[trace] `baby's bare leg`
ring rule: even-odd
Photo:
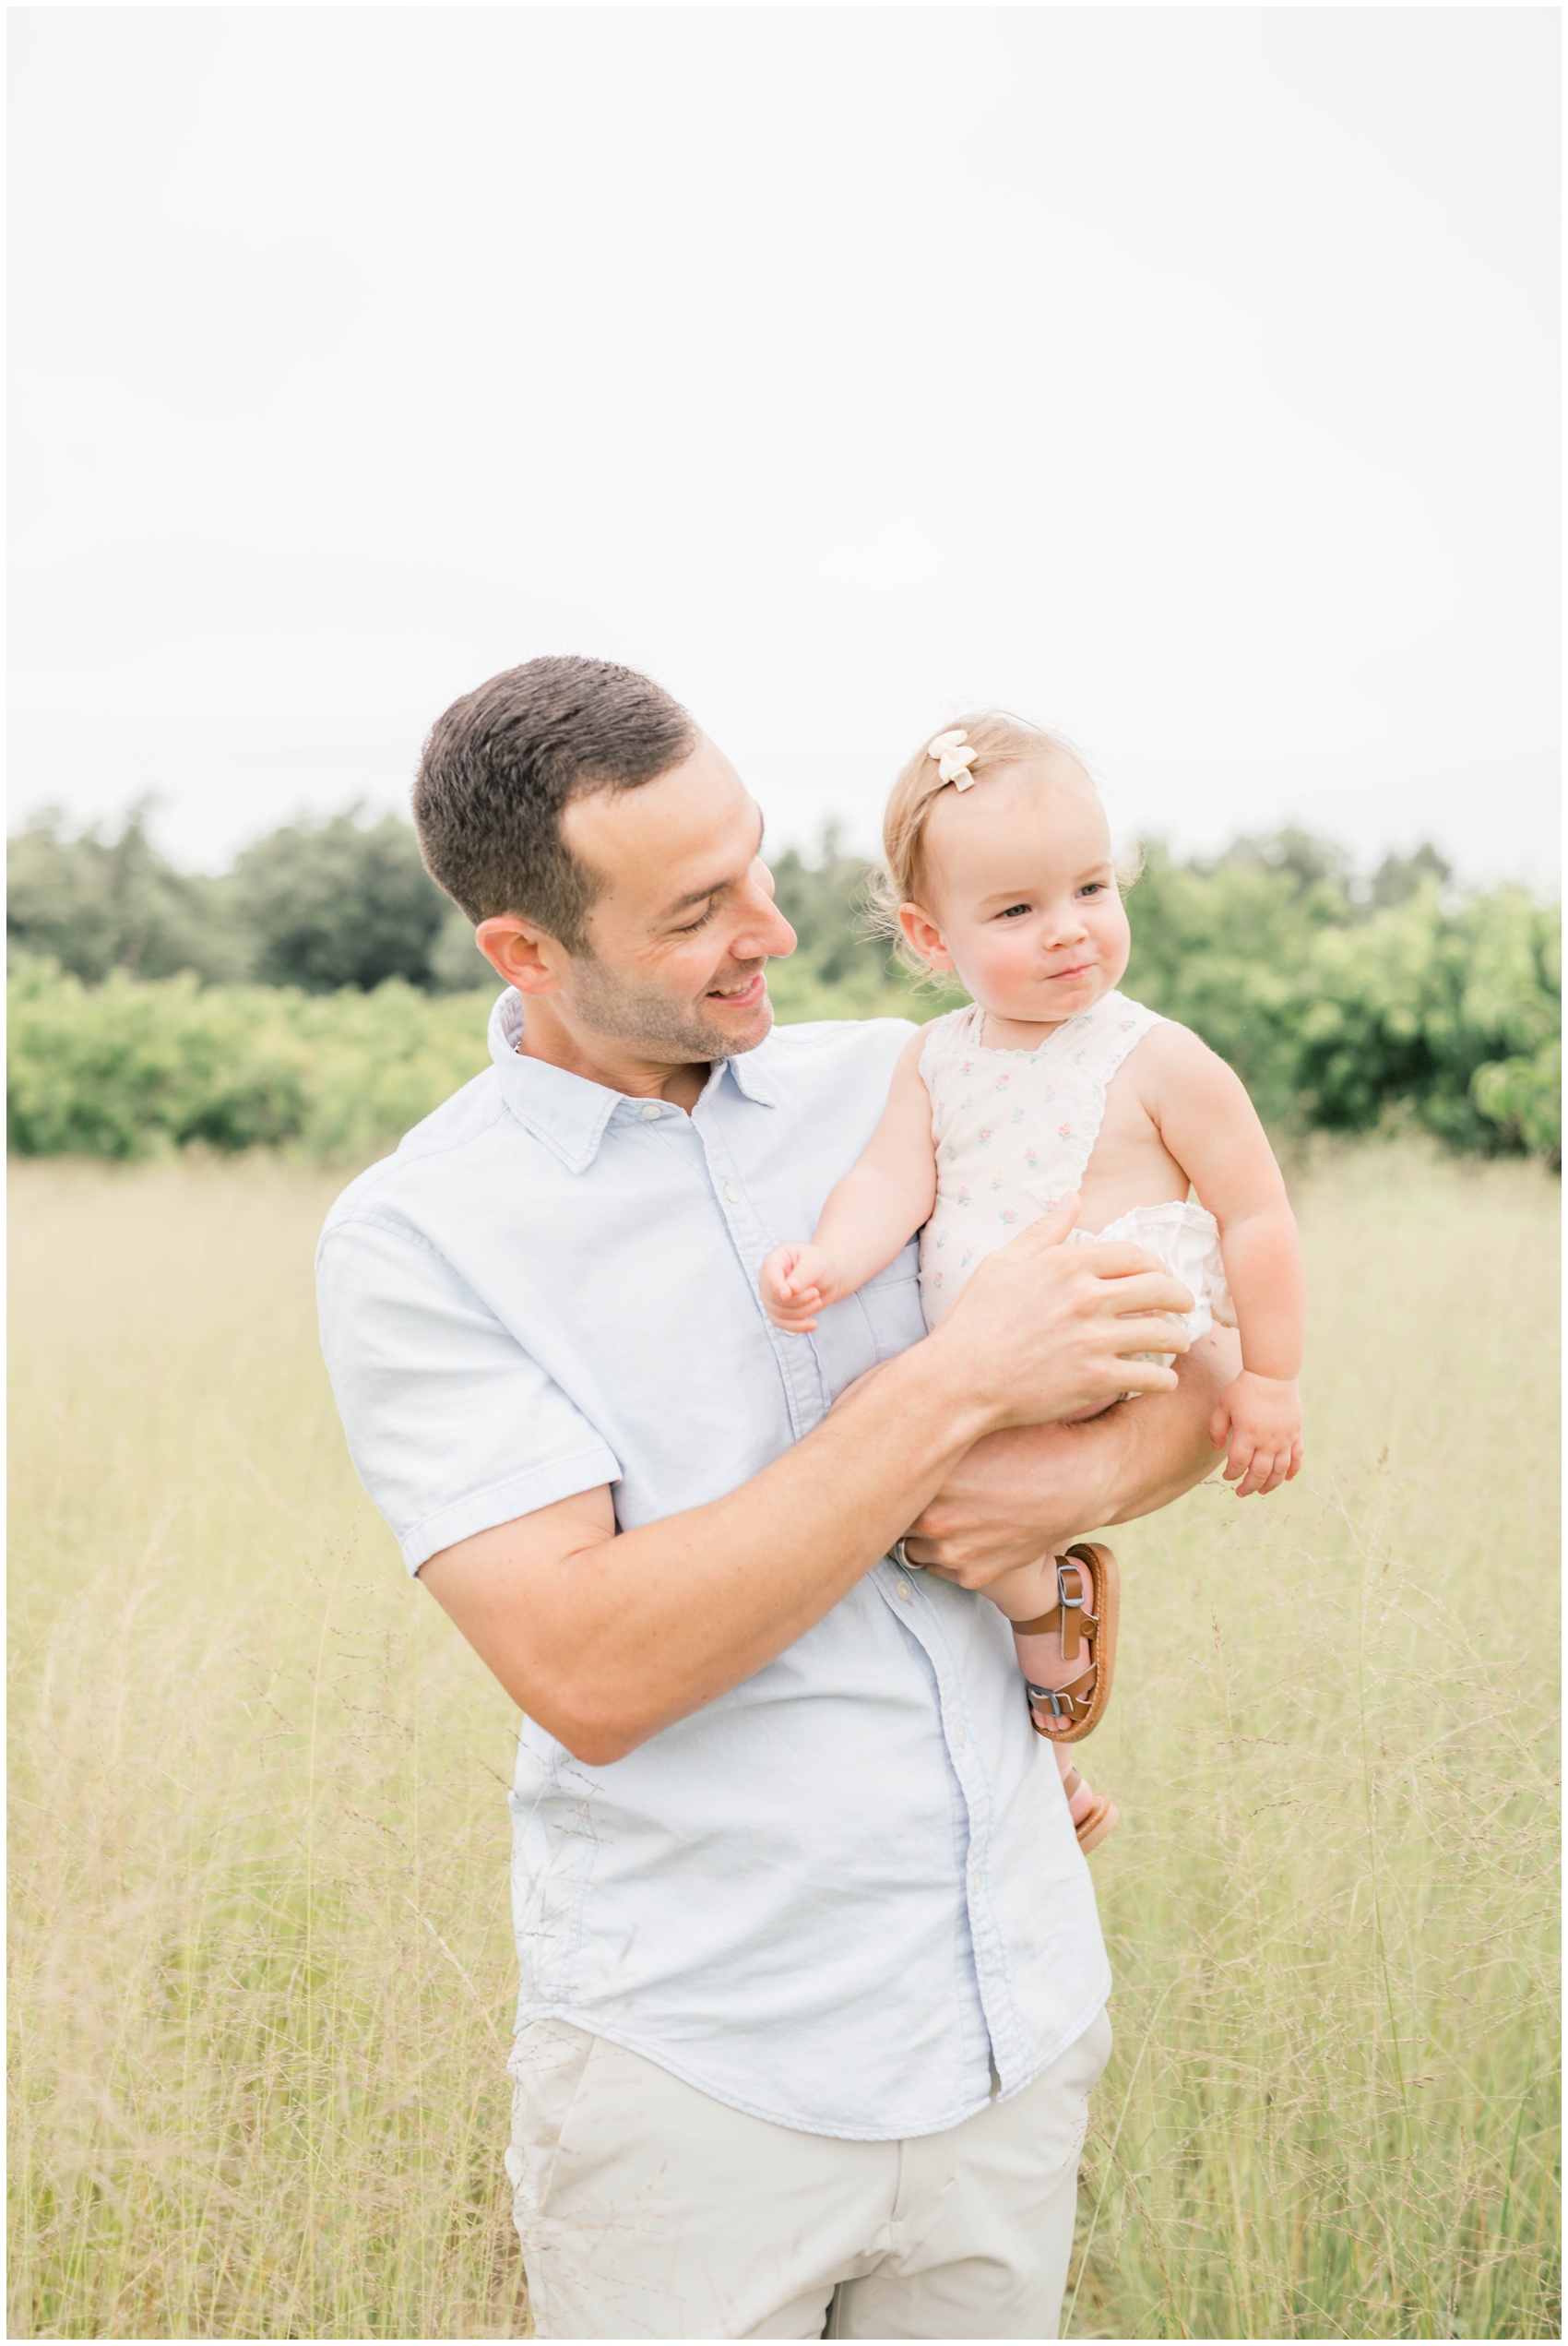
[[[1057,1561],[1053,1554],[1003,1575],[985,1591],[1013,1623],[1027,1622],[1050,1613],[1058,1605]],[[1086,1665],[1082,1646],[1072,1661],[1064,1659],[1060,1631],[1020,1636],[1015,1628],[1015,1643],[1024,1677],[1035,1685],[1055,1689],[1066,1685],[1081,1675]],[[1054,1737],[1065,1733],[1072,1722],[1065,1717],[1053,1721],[1038,1706],[1034,1711],[1042,1731]],[[1072,1765],[1065,1745],[1058,1749],[1059,1764],[1064,1776]]]
[[[987,1592],[1012,1621],[1029,1620],[1051,1611],[1058,1602],[1055,1557],[1050,1556],[1004,1575]],[[1082,1648],[1072,1662],[1063,1662],[1060,1635],[1050,1633],[1015,1638],[1023,1676],[1036,1685],[1061,1686],[1081,1674],[1084,1665]],[[1058,1739],[1070,1723],[1065,1718],[1054,1723],[1042,1709],[1031,1709],[1043,1730],[1053,1738],[1053,1755],[1064,1786],[1077,1766],[1075,1747]],[[1068,1807],[1075,1825],[1080,1824],[1095,1804],[1095,1792],[1081,1778],[1069,1793]]]
[[[1028,1512],[1063,1524],[1048,1553],[982,1581],[986,1593],[1014,1623],[1039,1618],[1058,1604],[1055,1554],[1088,1530],[1151,1512],[1202,1480],[1218,1460],[1206,1437],[1207,1414],[1239,1364],[1239,1345],[1232,1330],[1215,1330],[1183,1361],[1176,1394],[1144,1397],[1085,1422],[1025,1430],[1022,1439],[1030,1444]],[[1053,1688],[1068,1685],[1083,1672],[1082,1649],[1070,1662],[1063,1656],[1058,1632],[1016,1637],[1022,1674],[1035,1685]],[[1037,1706],[1034,1715],[1051,1741],[1059,1772],[1065,1782],[1074,1775],[1077,1748],[1063,1740],[1069,1721],[1054,1722]],[[1080,1780],[1068,1801],[1075,1823],[1081,1823],[1096,1801],[1090,1788]],[[1085,1510],[1075,1519],[1070,1511],[1075,1502]],[[939,1497],[924,1521],[944,1504]]]

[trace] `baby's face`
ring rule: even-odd
[[[909,941],[933,967],[955,969],[973,998],[996,1018],[1051,1025],[1087,1009],[1117,984],[1130,958],[1130,930],[1116,882],[1108,825],[1098,796],[1081,768],[1063,757],[994,769],[966,792],[944,790],[932,808],[924,840],[927,903],[901,914]]]

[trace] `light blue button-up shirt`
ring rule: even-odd
[[[749,1679],[612,1765],[588,1768],[531,1721],[521,1731],[514,1792],[513,1900],[521,1972],[518,2023],[554,2015],[638,2052],[725,2103],[793,2128],[853,2138],[897,2138],[950,2127],[986,2103],[993,2068],[1004,2096],[1024,2088],[1093,2020],[1111,1983],[1093,1898],[1050,1751],[1030,1729],[1007,1624],[988,1601],[882,1560],[801,1640]],[[492,1066],[348,1188],[328,1217],[317,1261],[324,1348],[358,1472],[398,1536],[410,1569],[468,1535],[605,1483],[624,1530],[722,1496],[811,1430],[850,1381],[923,1335],[913,1246],[858,1294],[828,1309],[810,1340],[776,1331],[759,1304],[756,1275],[772,1244],[806,1234],[877,1121],[907,1027],[891,1020],[778,1029],[755,1052],[716,1066],[694,1113],[632,1099],[517,1054],[522,1004],[508,992],[491,1018]]]

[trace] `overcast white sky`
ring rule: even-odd
[[[303,808],[403,804],[423,732],[454,695],[537,651],[580,649],[643,665],[686,700],[756,790],[777,841],[811,840],[830,813],[869,847],[891,772],[962,706],[996,699],[1063,729],[1089,755],[1120,828],[1200,847],[1294,818],[1371,853],[1432,834],[1469,877],[1515,872],[1554,886],[1557,868],[1557,15],[1550,9],[135,9],[12,11],[12,821],[45,800],[98,817],[155,786],[169,851],[203,866]]]

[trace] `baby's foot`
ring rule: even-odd
[[[1071,1553],[1047,1559],[1043,1587],[1048,1609],[1030,1616],[1013,1617],[1015,1639],[1035,1726],[1047,1736],[1063,1736],[1087,1717],[1098,1685],[1099,1637],[1104,1596],[1090,1570]],[[1109,1552],[1096,1549],[1087,1552],[1097,1562]]]
[[[1063,1656],[1062,1639],[1056,1631],[1024,1636],[1015,1632],[1016,1650],[1028,1691],[1029,1705],[1036,1729],[1051,1738],[1067,1734],[1074,1721],[1064,1705],[1057,1709],[1049,1699],[1082,1674],[1084,1664],[1081,1643],[1075,1658],[1070,1661]]]
[[[1095,1793],[1071,1762],[1065,1749],[1059,1749],[1056,1755],[1059,1766],[1063,1768],[1063,1787],[1080,1848],[1087,1853],[1108,1837],[1119,1822],[1119,1810],[1108,1795]]]

